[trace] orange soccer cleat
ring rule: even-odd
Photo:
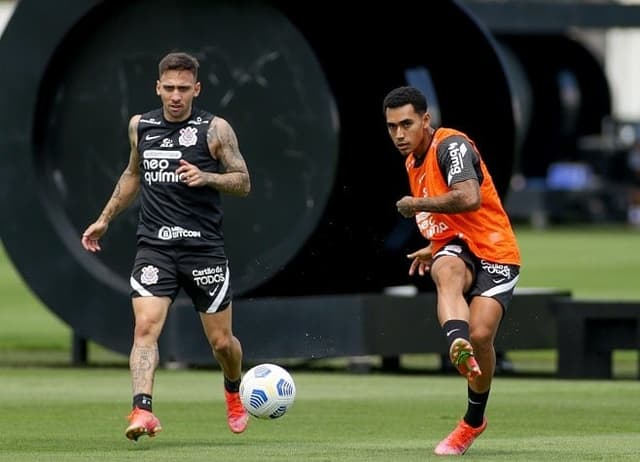
[[[150,437],[155,437],[162,429],[159,419],[155,417],[153,413],[136,407],[131,412],[128,417],[129,425],[125,432],[127,438],[133,441],[137,441],[140,436],[147,435]]]
[[[239,392],[233,393],[225,390],[225,396],[227,411],[227,422],[230,429],[233,433],[242,433],[247,427],[249,418],[249,414],[241,403]]]
[[[479,435],[487,428],[487,421],[485,417],[481,426],[477,428],[472,427],[463,420],[461,420],[453,431],[444,439],[438,444],[434,451],[435,455],[463,455],[468,449]]]
[[[457,338],[452,344],[450,348],[450,359],[453,365],[457,368],[459,372],[470,380],[472,380],[476,377],[481,375],[482,373],[473,353],[473,348],[469,341],[462,338]]]

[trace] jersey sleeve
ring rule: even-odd
[[[439,144],[437,150],[438,162],[441,171],[449,187],[456,183],[471,179],[475,179],[482,183],[482,176],[478,153],[467,139],[459,135],[452,135],[442,140]]]

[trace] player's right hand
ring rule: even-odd
[[[400,214],[406,218],[414,217],[416,213],[414,206],[414,197],[410,196],[405,196],[396,202],[397,209]]]
[[[95,253],[101,250],[101,247],[99,243],[99,239],[103,236],[109,226],[105,223],[101,222],[95,222],[88,227],[84,232],[81,239],[81,243],[85,250]]]

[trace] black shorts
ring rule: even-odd
[[[229,306],[232,296],[228,263],[223,249],[198,249],[167,247],[156,247],[140,244],[138,248],[130,280],[132,298],[144,296],[168,296],[174,301],[181,287],[191,299],[197,311],[208,313],[212,313],[224,310]]]
[[[459,239],[455,239],[447,244],[433,256],[434,260],[444,255],[455,256],[461,258],[472,272],[473,276],[473,280],[470,288],[464,295],[469,304],[474,296],[478,296],[491,297],[498,301],[502,306],[505,312],[513,296],[514,290],[519,278],[519,266],[486,261],[475,256],[468,247],[465,242]]]

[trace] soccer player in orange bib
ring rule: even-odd
[[[389,135],[405,160],[411,194],[397,201],[397,211],[405,217],[415,217],[419,231],[430,244],[408,255],[412,261],[408,273],[422,276],[429,272],[436,286],[438,318],[448,345],[451,362],[467,380],[467,411],[452,432],[435,447],[435,455],[462,455],[487,426],[485,412],[496,363],[494,343],[499,326],[519,278],[520,258],[519,248],[509,218],[504,209],[489,172],[474,142],[463,132],[450,128],[433,128],[424,93],[413,87],[405,86],[391,90],[384,99],[383,108]]]

